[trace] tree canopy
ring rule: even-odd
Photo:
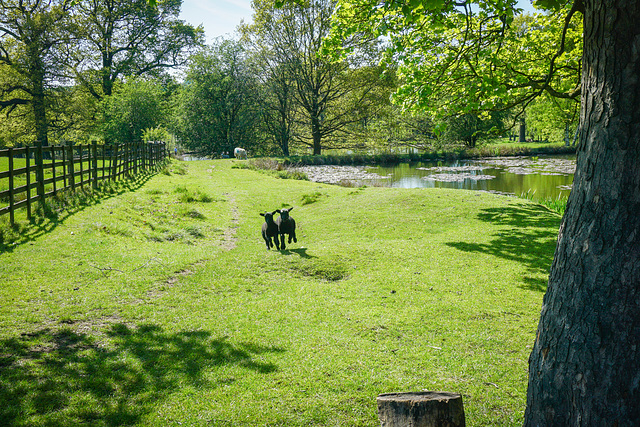
[[[340,40],[360,33],[375,37],[384,36],[388,41],[389,50],[386,60],[391,63],[397,63],[402,84],[396,95],[396,101],[406,106],[428,111],[437,117],[501,110],[505,111],[517,107],[516,113],[521,114],[533,99],[543,94],[578,101],[580,94],[581,52],[581,22],[562,18],[573,15],[568,5],[543,14],[521,15],[515,1],[458,2],[441,0],[413,0],[408,2],[344,0],[339,2],[334,19],[332,37],[326,45],[335,51],[341,50]]]
[[[110,95],[119,80],[141,76],[160,76],[164,70],[182,65],[188,56],[203,42],[203,30],[189,25],[178,19],[182,0],[167,0],[151,6],[144,0],[129,1],[115,0],[0,0],[0,66],[4,74],[0,80],[0,109],[7,117],[22,122],[18,125],[2,127],[12,134],[12,144],[38,141],[47,145],[53,129],[59,139],[69,130],[88,129],[81,121],[95,122],[97,103],[85,100],[82,92],[90,94],[97,100]]]

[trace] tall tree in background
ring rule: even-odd
[[[179,111],[180,117],[179,133],[184,146],[202,154],[215,155],[225,152],[233,152],[234,147],[254,148],[256,141],[255,135],[260,105],[257,95],[257,84],[253,75],[244,49],[240,43],[230,40],[218,40],[214,45],[191,58],[181,99]]]
[[[202,44],[204,33],[201,27],[195,28],[178,19],[182,0],[167,0],[150,5],[146,0],[78,0],[75,17],[81,31],[79,35],[79,43],[73,46],[70,54],[73,58],[75,76],[98,99],[112,94],[114,83],[123,76],[138,76],[150,74],[184,64],[191,53]]]
[[[162,90],[159,84],[152,81],[134,78],[117,85],[112,95],[102,100],[100,126],[105,140],[120,143],[141,142],[143,134],[146,130],[155,128],[164,123],[167,108],[162,99]]]
[[[640,360],[637,356],[640,336],[640,95],[640,0],[537,0],[536,4],[564,15],[563,27],[558,35],[558,53],[549,59],[542,80],[508,72],[497,74],[501,64],[500,53],[504,46],[506,30],[513,21],[516,1],[492,0],[473,2],[457,2],[445,0],[413,0],[409,2],[366,0],[341,0],[335,25],[337,42],[350,32],[371,31],[380,36],[391,31],[411,35],[411,45],[394,44],[397,56],[414,75],[405,90],[407,96],[414,90],[419,100],[428,100],[440,83],[421,73],[423,63],[444,61],[442,70],[474,69],[477,78],[461,92],[456,87],[446,89],[471,102],[492,101],[491,90],[504,97],[523,85],[532,90],[532,96],[547,89],[559,71],[567,35],[573,23],[582,21],[584,28],[581,85],[566,96],[582,95],[577,167],[573,187],[562,223],[534,347],[530,359],[525,426],[607,425],[636,425],[640,417]],[[442,38],[436,45],[445,48],[438,56],[408,56],[419,43],[431,43],[433,32],[468,28],[473,19],[482,24],[473,31],[462,30],[456,38]]]
[[[364,44],[357,51],[358,55],[348,61],[336,62],[322,54],[323,40],[330,33],[332,13],[336,2],[332,0],[313,0],[300,4],[289,4],[281,9],[274,8],[271,0],[253,0],[254,11],[253,24],[243,29],[244,34],[252,39],[253,43],[272,55],[271,73],[287,71],[287,80],[280,80],[279,88],[288,85],[293,86],[296,104],[296,123],[299,130],[295,135],[298,142],[311,148],[314,154],[321,154],[322,149],[335,147],[338,139],[348,134],[350,125],[361,121],[377,101],[373,91],[380,85],[380,72],[372,58],[376,49]],[[368,66],[369,72],[356,71]],[[346,41],[353,48],[356,42]]]
[[[279,42],[278,32],[275,27],[279,24],[263,9],[271,7],[270,3],[262,2],[254,2],[253,6],[256,11],[255,19],[264,19],[260,22],[249,25],[241,25],[240,30],[244,41],[252,52],[254,68],[261,85],[263,94],[262,98],[264,107],[262,111],[262,119],[267,132],[285,156],[288,156],[294,130],[295,96],[295,89],[290,66],[287,55],[282,55],[283,51],[276,48]]]
[[[32,111],[35,130],[35,139],[44,145],[48,145],[48,133],[49,123],[47,115],[48,101],[48,91],[54,84],[59,83],[62,75],[62,65],[56,48],[70,42],[70,34],[68,24],[69,2],[64,0],[0,0],[0,65],[10,68],[10,73],[0,83],[0,111],[5,111],[8,116],[18,105],[29,105]]]

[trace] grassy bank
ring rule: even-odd
[[[389,165],[407,162],[426,162],[442,160],[448,160],[469,159],[485,157],[508,156],[556,155],[575,154],[576,148],[566,146],[562,143],[511,143],[502,142],[481,145],[475,148],[466,148],[432,151],[424,151],[412,153],[382,152],[374,154],[357,153],[347,154],[301,155],[283,157],[282,162],[283,166],[296,165]]]
[[[509,426],[521,423],[526,393],[527,364],[557,234],[560,217],[526,200],[468,191],[428,189],[348,188],[284,179],[245,169],[232,168],[233,160],[186,163],[185,173],[159,174],[60,218],[25,228],[21,242],[5,247],[0,260],[0,425],[141,425],[377,426],[375,396],[386,391],[445,390],[463,393],[468,426]],[[267,251],[260,235],[261,218],[257,213],[293,205],[299,241],[281,252]]]

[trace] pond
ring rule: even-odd
[[[570,191],[575,170],[575,157],[564,156],[560,157],[541,157],[507,157],[452,161],[442,161],[427,163],[405,163],[390,167],[341,167],[325,166],[300,168],[314,181],[336,183],[352,183],[405,188],[430,188],[435,187],[478,190],[518,195],[529,193],[534,200],[549,198],[567,197]]]

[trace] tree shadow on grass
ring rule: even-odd
[[[484,209],[479,215],[480,220],[501,226],[508,226],[494,234],[494,238],[488,243],[451,242],[447,245],[466,252],[478,252],[517,262],[525,266],[534,274],[549,272],[555,250],[560,222],[560,218],[543,207],[535,205],[527,205],[523,206],[510,206],[499,208]],[[546,282],[526,276],[523,288],[546,292]]]
[[[231,343],[225,338],[215,338],[207,331],[165,332],[159,326],[147,324],[132,328],[124,324],[114,324],[109,327],[102,339],[66,328],[59,330],[46,329],[0,341],[0,425],[73,425],[85,423],[113,426],[134,424],[151,411],[157,402],[184,386],[214,388],[233,380],[211,376],[211,372],[217,367],[234,365],[261,374],[268,374],[277,370],[276,365],[256,360],[257,355],[284,352],[279,348],[243,343]]]

